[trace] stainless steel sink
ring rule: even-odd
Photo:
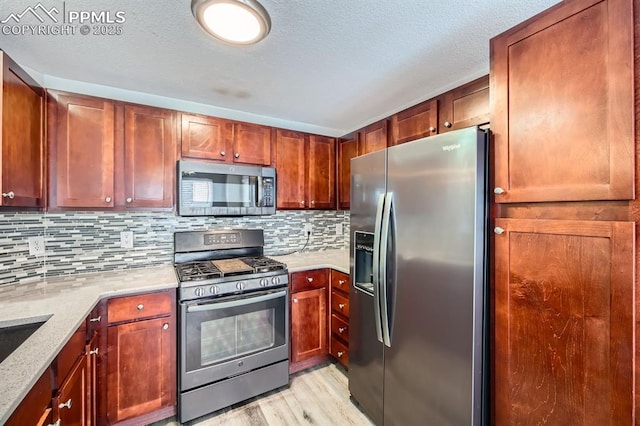
[[[0,327],[0,363],[3,361],[47,321],[45,320],[23,324]]]

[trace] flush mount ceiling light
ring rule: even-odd
[[[271,24],[269,16],[265,9],[256,0],[192,0],[192,12],[199,24],[212,36],[225,42],[238,45],[247,45],[256,43],[263,39],[269,33]]]

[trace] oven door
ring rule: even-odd
[[[289,358],[288,333],[288,289],[276,290],[195,302],[181,303],[181,333],[180,342],[181,358],[180,362],[181,376],[180,390],[183,391],[211,383],[285,360]]]

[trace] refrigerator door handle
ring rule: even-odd
[[[374,309],[374,314],[377,338],[379,342],[383,343],[382,324],[382,320],[380,308],[380,301],[381,303],[380,292],[380,241],[385,197],[385,193],[378,196],[374,233],[374,243],[373,264],[372,268],[373,275],[372,279],[373,283]]]
[[[388,251],[389,237],[389,232],[391,228],[395,233],[395,226],[391,222],[394,211],[393,207],[394,201],[394,197],[393,192],[388,192],[385,197],[384,208],[382,223],[380,251],[381,252],[380,281],[381,297],[382,329],[383,342],[387,347],[391,347],[391,337],[389,308],[388,304],[389,300],[389,284],[387,279],[389,255]],[[395,246],[395,235],[391,241]],[[395,248],[391,254],[395,256]],[[395,267],[395,262],[393,262],[391,267]],[[391,284],[395,285],[395,278]]]

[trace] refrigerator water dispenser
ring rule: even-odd
[[[361,232],[357,231],[354,234],[355,247],[354,248],[355,261],[354,266],[355,286],[359,289],[373,295],[373,271],[374,233]]]

